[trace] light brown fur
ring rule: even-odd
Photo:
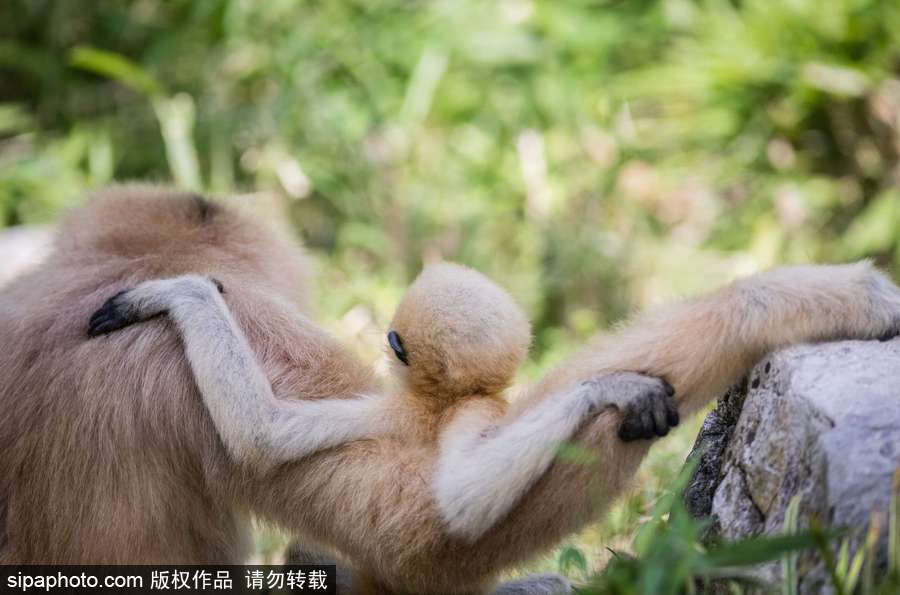
[[[229,288],[225,298],[280,397],[312,399],[374,390],[371,372],[318,327],[290,313],[301,256],[296,248],[219,206],[203,217],[203,203],[152,188],[128,187],[111,190],[66,221],[57,251],[43,267],[0,292],[0,408],[0,500],[7,508],[7,543],[0,556],[4,562],[239,562],[244,515],[252,513],[341,552],[377,580],[377,588],[408,593],[478,593],[501,570],[525,561],[591,521],[627,484],[651,442],[624,443],[616,438],[617,414],[601,413],[575,439],[598,457],[596,466],[556,461],[510,513],[473,544],[448,536],[433,502],[430,481],[437,458],[435,447],[394,438],[360,441],[322,452],[260,476],[234,464],[228,457],[194,387],[177,338],[165,318],[127,329],[100,340],[86,339],[87,317],[117,290],[146,279],[192,273],[216,276]],[[634,370],[667,377],[686,411],[695,409],[739,378],[764,351],[798,341],[875,337],[896,329],[900,311],[900,292],[866,264],[768,272],[644,319],[566,361],[506,414],[513,419],[549,395],[608,370]]]
[[[521,309],[505,290],[477,271],[450,262],[428,266],[417,278],[405,294],[394,315],[390,328],[398,333],[410,354],[409,367],[391,358],[395,371],[413,392],[443,401],[453,400],[462,395],[499,393],[509,386],[517,370],[526,357],[530,339],[529,323]]]
[[[463,408],[478,408],[482,413],[477,417],[487,420],[505,411],[504,391],[511,383],[516,372],[526,357],[530,340],[530,326],[523,312],[506,291],[478,272],[453,263],[440,263],[426,268],[408,289],[394,315],[390,328],[399,335],[408,356],[408,364],[403,364],[393,352],[388,355],[398,385],[391,414],[399,421],[396,436],[416,436],[427,443],[436,441],[443,426]]]

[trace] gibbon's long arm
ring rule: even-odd
[[[517,411],[526,410],[547,394],[593,374],[613,370],[632,370],[666,379],[675,388],[679,411],[683,415],[692,413],[739,381],[763,355],[796,343],[846,339],[887,339],[900,333],[900,289],[867,261],[844,265],[818,265],[781,267],[738,280],[717,291],[643,314],[611,335],[599,337],[538,384],[530,396],[517,403]]]
[[[280,464],[344,442],[391,433],[391,422],[404,414],[382,397],[312,401],[276,399],[265,375],[214,283],[203,277],[190,275],[144,282],[109,299],[90,321],[89,335],[99,335],[167,312],[182,337],[188,359],[205,403],[229,452],[239,463],[250,466]],[[661,380],[630,372],[612,372],[583,382],[514,419],[496,426],[496,410],[480,408],[477,399],[464,404],[441,433],[441,447],[435,482],[436,499],[452,531],[472,541],[506,513],[548,467],[561,446],[603,408],[614,407],[624,413],[620,434],[625,440],[663,436],[679,421],[671,386]]]
[[[276,465],[304,457],[316,451],[358,439],[376,437],[392,431],[382,396],[360,395],[349,398],[286,401],[275,397],[271,386],[241,330],[234,320],[220,293],[222,289],[215,281],[196,275],[185,276],[146,281],[109,299],[90,321],[89,335],[99,335],[166,313],[171,318],[182,338],[186,356],[205,404],[228,451],[237,462],[264,472]]]

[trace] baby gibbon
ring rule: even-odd
[[[349,399],[325,399],[301,403],[241,397],[270,389],[220,294],[224,289],[216,282],[196,275],[145,282],[112,298],[90,319],[89,335],[105,334],[125,325],[167,312],[184,338],[188,357],[207,407],[237,461],[263,473],[276,465],[349,441],[388,435],[422,443],[438,442],[439,454],[433,485],[436,502],[448,519],[450,529],[466,539],[474,540],[513,507],[519,496],[546,470],[562,443],[571,438],[588,419],[607,406],[623,410],[620,437],[627,440],[665,435],[678,421],[673,388],[664,381],[629,372],[612,372],[584,382],[502,428],[498,425],[508,406],[503,394],[527,354],[531,334],[526,316],[508,293],[479,272],[459,265],[443,263],[426,267],[405,294],[392,321],[387,343],[393,351],[397,390],[387,395],[356,395]],[[467,484],[493,482],[492,497],[471,503],[457,497]],[[235,426],[233,409],[240,402],[247,417]]]

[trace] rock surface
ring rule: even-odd
[[[813,515],[826,525],[849,527],[857,537],[867,530],[874,511],[883,515],[880,553],[883,563],[886,547],[886,527],[894,474],[900,467],[900,338],[889,342],[859,341],[799,346],[770,355],[756,366],[744,385],[729,392],[706,419],[694,449],[704,455],[685,493],[685,501],[693,515],[713,519],[707,537],[734,538],[783,532],[785,513],[793,495],[800,494],[800,527]],[[819,593],[824,591],[824,568],[816,556],[804,556],[798,566],[800,593]],[[780,579],[780,563],[760,567],[759,576],[765,580]]]

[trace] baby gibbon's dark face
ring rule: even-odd
[[[405,365],[409,366],[408,356],[400,336],[397,332],[392,330],[387,335],[389,345],[399,360]]]

